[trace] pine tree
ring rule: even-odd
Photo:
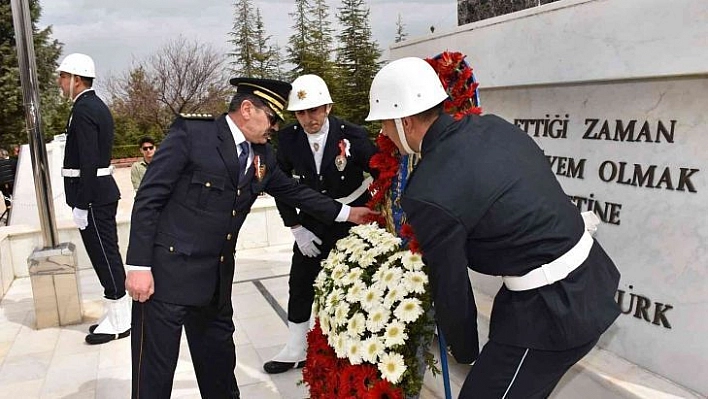
[[[289,38],[287,49],[287,56],[286,61],[294,65],[291,71],[291,80],[302,74],[307,72],[311,57],[309,45],[309,24],[308,12],[310,8],[308,0],[295,0],[295,11],[288,14],[294,21],[292,28],[294,32]]]
[[[232,59],[230,63],[232,73],[237,76],[252,77],[256,75],[256,54],[258,45],[256,41],[254,21],[255,21],[252,0],[237,0],[234,4],[234,24],[231,31],[227,34],[232,38],[228,41],[233,46],[234,50],[228,54]]]
[[[264,25],[261,14],[260,9],[256,7],[255,40],[255,49],[253,57],[254,59],[254,70],[253,77],[264,78],[275,78],[278,74],[278,66],[276,63],[278,60],[277,49],[269,44],[270,36],[266,34]]]
[[[12,149],[13,146],[29,142],[25,122],[25,112],[21,87],[16,45],[10,0],[1,0],[0,5],[0,59],[2,59],[2,68],[0,68],[0,97],[2,101],[0,105],[0,148]],[[70,102],[61,99],[56,83],[55,67],[62,50],[62,44],[51,38],[52,32],[52,26],[40,30],[36,27],[41,15],[41,8],[38,0],[30,0],[29,5],[32,24],[34,49],[35,53],[42,123],[42,130],[46,139],[64,131],[70,108]]]
[[[295,0],[296,10],[289,14],[295,21],[293,27],[294,33],[289,37],[288,56],[287,61],[295,66],[291,70],[291,81],[302,74],[316,74],[329,83],[333,62],[331,57],[333,40],[331,24],[329,17],[329,9],[324,0],[315,0],[311,3],[307,0]]]
[[[395,44],[403,41],[408,35],[405,31],[405,26],[402,21],[401,15],[399,12],[398,17],[396,23],[396,36],[394,40]]]
[[[337,74],[336,97],[340,100],[337,109],[338,114],[354,123],[363,124],[369,108],[368,93],[372,79],[380,67],[378,59],[382,55],[377,43],[374,39],[373,41],[369,20],[370,9],[364,5],[364,0],[343,0],[337,16],[343,28],[338,37],[340,44],[337,54]]]
[[[312,18],[310,26],[311,34],[310,40],[313,51],[312,60],[308,73],[316,74],[328,82],[332,71],[333,61],[331,56],[333,43],[333,30],[329,16],[329,8],[324,0],[315,0],[311,10]]]
[[[273,78],[280,80],[287,80],[285,73],[282,68],[283,62],[282,54],[280,45],[276,42],[272,48],[273,54],[274,74]]]

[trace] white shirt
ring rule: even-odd
[[[312,134],[305,132],[308,141],[315,161],[316,169],[317,174],[319,174],[321,169],[321,165],[323,157],[324,147],[326,143],[328,134],[329,126],[329,121],[327,117],[321,129],[317,132]]]
[[[235,143],[237,147],[237,154],[240,155],[241,153],[241,149],[240,144],[246,140],[244,135],[228,114],[227,114],[226,118],[227,124],[232,134]],[[250,142],[247,142],[249,149],[249,155],[246,163],[247,167],[242,173],[246,173],[251,166],[254,156],[251,146]]]

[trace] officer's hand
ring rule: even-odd
[[[357,224],[363,224],[371,222],[374,216],[380,214],[380,212],[376,212],[366,207],[351,207],[349,215],[347,221]]]
[[[311,257],[315,257],[321,254],[321,250],[315,245],[323,243],[320,238],[303,226],[299,225],[291,228],[294,237],[299,249],[304,256]]]
[[[133,300],[140,302],[144,302],[148,300],[154,292],[154,282],[151,270],[131,270],[127,272],[126,283],[126,289]]]
[[[84,230],[88,225],[88,210],[86,210],[78,208],[73,208],[72,212],[73,216],[73,219],[76,225],[80,230]]]

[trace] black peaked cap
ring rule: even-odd
[[[281,120],[284,120],[283,113],[287,103],[287,99],[292,86],[287,82],[277,80],[241,77],[230,79],[230,84],[237,87],[235,92],[251,94],[259,98],[272,109]]]

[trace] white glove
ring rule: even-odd
[[[322,240],[306,228],[302,226],[298,226],[290,228],[294,237],[298,247],[304,256],[313,257],[319,256],[321,252],[315,244],[322,244]]]
[[[84,230],[88,225],[88,210],[86,210],[78,208],[73,208],[72,212],[73,214],[73,218],[76,225],[80,230]]]

